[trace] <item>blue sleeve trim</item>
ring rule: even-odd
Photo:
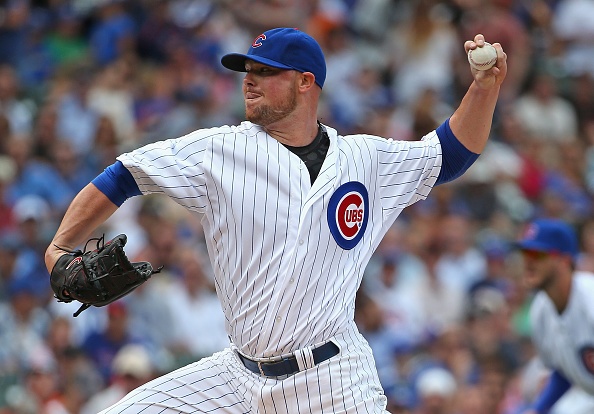
[[[561,374],[557,371],[553,371],[546,386],[533,405],[533,409],[537,411],[537,413],[542,414],[548,413],[550,409],[571,386],[571,383]]]
[[[123,204],[125,200],[133,196],[140,195],[142,194],[132,175],[129,171],[120,161],[116,161],[115,163],[109,166],[91,182],[113,202],[113,203],[119,207]]]
[[[468,150],[456,137],[451,130],[449,124],[449,119],[448,119],[438,127],[436,131],[440,141],[442,149],[442,167],[437,180],[436,185],[442,184],[453,180],[459,177],[478,159],[479,155]]]

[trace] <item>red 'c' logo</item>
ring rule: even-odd
[[[364,202],[362,196],[356,192],[352,192],[347,194],[339,201],[336,216],[337,224],[343,236],[347,239],[351,239],[356,236],[360,229],[361,228],[365,212],[364,209]]]
[[[262,34],[255,38],[252,44],[252,47],[255,48],[262,46],[262,41],[267,39],[265,34]]]

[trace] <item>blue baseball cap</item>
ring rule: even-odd
[[[573,227],[562,221],[554,219],[540,219],[534,221],[528,225],[521,240],[517,244],[517,248],[525,250],[530,250],[553,253],[567,254],[574,258],[579,254],[579,244],[578,239]]]
[[[277,68],[298,71],[302,73],[309,72],[314,74],[316,83],[322,88],[326,77],[326,67],[324,55],[317,41],[307,34],[297,29],[291,28],[275,28],[267,31],[255,38],[247,54],[232,53],[225,55],[221,58],[222,65],[231,70],[242,72],[246,72],[245,61],[250,59],[262,64]]]

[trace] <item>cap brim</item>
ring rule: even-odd
[[[520,250],[528,250],[544,252],[549,252],[553,251],[549,246],[542,243],[536,242],[537,241],[527,240],[529,241],[524,241],[516,243],[516,248]]]
[[[286,69],[288,70],[293,68],[276,61],[263,57],[252,55],[243,54],[235,53],[224,55],[221,59],[221,64],[228,69],[235,71],[242,72],[246,72],[245,63],[247,59],[263,64],[273,67],[281,69]]]
[[[551,246],[533,241],[523,241],[525,242],[520,242],[516,244],[516,248],[521,251],[532,251],[545,253],[552,254],[559,254],[571,257],[575,261],[578,255],[578,252],[561,251],[556,249],[551,248]]]

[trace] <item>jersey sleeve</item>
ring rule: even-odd
[[[123,204],[125,200],[133,196],[142,195],[133,177],[129,171],[120,161],[116,161],[115,163],[108,167],[91,182],[116,205],[119,207]]]
[[[388,216],[395,212],[399,212],[406,207],[428,197],[430,191],[435,185],[441,169],[442,161],[442,148],[437,134],[434,130],[420,141],[402,141],[379,138],[371,140],[377,152],[377,163],[378,191],[384,211]]]
[[[584,312],[588,320],[584,322],[586,326],[594,326],[594,301],[591,300],[592,295],[594,295],[594,273],[583,271],[576,271],[574,274],[574,284],[578,287],[574,288],[581,293],[581,301],[580,305],[584,307]]]
[[[479,155],[470,151],[459,141],[450,128],[448,119],[437,128],[436,132],[440,140],[443,155],[442,160],[442,167],[436,182],[437,185],[449,182],[459,177],[466,172],[469,167],[478,159]]]
[[[547,323],[545,314],[547,312],[545,292],[538,292],[535,296],[530,307],[529,313],[530,331],[532,341],[538,352],[538,354],[545,367],[553,370],[556,368],[546,351],[544,344],[545,338],[545,333],[548,331],[546,325]]]
[[[197,131],[183,137],[161,141],[144,146],[131,152],[120,155],[117,159],[129,170],[142,194],[165,194],[180,204],[193,211],[203,212],[206,205],[205,199],[206,191],[204,172],[202,165],[211,137],[203,131]]]

